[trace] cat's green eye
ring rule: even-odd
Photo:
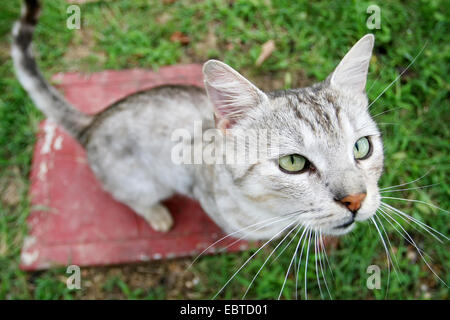
[[[371,152],[371,145],[369,139],[366,137],[361,137],[355,144],[353,150],[354,155],[355,159],[360,160],[361,160],[365,159],[369,157]]]
[[[306,158],[300,155],[296,154],[292,154],[290,155],[284,156],[278,159],[280,169],[285,172],[288,173],[298,173],[307,168],[308,164],[308,162]]]

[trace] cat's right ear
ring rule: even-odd
[[[348,91],[355,94],[364,93],[366,84],[368,70],[374,44],[374,36],[371,34],[367,34],[356,43],[343,58],[331,76],[330,80],[330,84],[335,87]]]
[[[249,108],[255,107],[268,98],[265,94],[249,81],[232,68],[226,64],[216,60],[208,60],[203,67],[203,71],[205,87],[210,100],[213,104],[215,108],[216,127],[222,130],[232,127],[238,121],[243,117]]]

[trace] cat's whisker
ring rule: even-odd
[[[424,236],[426,236],[422,227],[422,226],[411,223],[412,222],[408,220],[404,218],[404,217],[393,211],[388,209],[387,207],[384,207],[386,211],[387,209],[391,214],[392,217],[397,218],[399,218],[396,220],[404,222],[413,228],[415,231]],[[440,238],[433,234],[432,234],[426,230],[425,230],[427,233],[432,235],[433,237],[434,238],[441,243],[443,243],[443,242]],[[395,216],[396,217],[392,216],[393,213]]]
[[[399,123],[384,122],[377,122],[378,125],[399,125]]]
[[[326,249],[325,243],[324,243],[322,235],[321,235],[320,239],[321,245],[323,249],[325,256],[326,262],[328,265],[331,275],[333,279],[334,280],[335,280],[333,271],[332,270],[331,265],[329,261]]]
[[[247,236],[254,232],[264,228],[275,223],[277,223],[281,221],[287,220],[288,218],[285,219],[277,220],[271,223],[269,223],[249,232],[244,232],[246,233],[242,236],[238,238],[231,243],[224,247],[219,249],[217,252],[222,253],[222,252],[226,252],[228,248],[232,246],[242,240]],[[292,216],[288,217],[291,218],[291,217]]]
[[[288,214],[284,217],[283,218],[277,217],[270,218],[251,225],[228,234],[221,238],[217,240],[202,251],[191,263],[187,268],[186,270],[188,270],[194,265],[197,260],[211,248],[222,241],[236,234],[241,233],[244,231],[252,228],[259,225],[263,225],[261,227],[254,230],[253,231],[253,232],[259,230],[272,224],[287,220],[293,217],[298,212],[293,212],[289,214]],[[226,247],[225,246],[225,250],[232,245],[241,240],[246,236],[244,235]],[[274,221],[271,220],[276,220]]]
[[[296,301],[298,298],[298,281],[300,270],[301,263],[302,261],[302,257],[306,241],[306,236],[303,240],[302,249],[300,253],[299,262],[297,266],[296,277],[295,291],[296,297]]]
[[[372,116],[372,118],[375,118],[379,116],[390,112],[393,111],[400,109],[404,109],[404,107],[397,107],[395,108],[389,109],[385,111],[384,111]]]
[[[281,230],[264,243],[263,245],[256,250],[256,252],[251,255],[241,266],[231,277],[222,287],[213,297],[212,299],[215,299],[225,288],[231,281],[248,263],[251,259],[255,256],[265,247],[281,234],[287,229],[292,226],[295,222],[291,222]]]
[[[279,301],[280,299],[286,283],[290,270],[291,269],[294,258],[297,254],[301,241],[307,229],[308,228],[305,228],[299,240],[294,253],[291,260],[287,271],[285,277],[284,281],[279,294],[278,299]],[[301,229],[299,227],[299,229],[295,235],[294,238],[295,238]]]
[[[427,45],[427,42],[426,42],[419,52],[408,65],[389,85],[369,104],[367,108],[368,109],[389,89],[394,83],[398,81],[405,72],[414,64],[417,59],[421,54],[424,50]]]
[[[427,258],[432,259],[431,256],[418,246],[415,242],[411,236],[396,219],[385,210],[379,208],[381,216],[402,236],[404,240],[416,249],[419,253],[422,259],[423,259],[422,255],[426,256]],[[389,212],[394,213],[391,209]],[[404,233],[400,232],[399,229],[404,232]],[[388,210],[390,209],[384,208]],[[404,218],[403,221],[405,221]],[[395,223],[396,225],[393,224]],[[397,225],[398,227],[395,226]]]
[[[281,251],[281,253],[280,251],[274,259],[273,258],[270,264],[271,266],[281,255],[289,246],[295,238],[296,237],[292,237],[290,240],[284,247]]]
[[[293,237],[284,247],[280,253],[271,261],[270,265],[272,265],[281,255],[289,246],[293,240]],[[314,219],[319,220],[320,220],[321,216],[319,216]],[[326,217],[327,216],[328,216],[328,214],[326,215],[322,215]]]
[[[400,223],[394,219],[387,213],[381,209],[381,212],[384,212],[385,214],[384,216],[386,220],[386,216],[392,219],[403,231],[411,241],[412,245],[414,246],[421,258],[427,266],[432,273],[447,287],[449,286],[438,276],[438,275],[430,265],[422,253],[423,252],[425,252],[421,249],[420,249],[413,239],[406,230],[402,227]]]
[[[315,262],[315,271],[318,285],[320,294],[322,300],[324,300],[324,298],[320,282],[318,268],[318,263],[317,258],[318,254],[317,239],[317,233],[315,230],[314,235],[314,246],[315,256],[314,254]]]
[[[322,258],[321,260],[322,255],[320,253],[319,264],[320,262],[320,267],[323,279],[324,279],[324,283],[328,293],[331,300],[333,299],[330,291],[328,285],[325,274],[324,269],[322,263]],[[324,251],[323,243],[322,238],[322,234],[320,230],[319,233],[319,244],[322,254],[323,252],[326,256],[326,251]]]
[[[443,243],[442,239],[437,236],[437,235],[432,232],[434,232],[441,236],[448,241],[450,239],[449,238],[440,232],[428,225],[418,220],[413,217],[394,207],[390,205],[383,202],[381,202],[381,205],[398,216],[402,217],[404,219],[408,219],[404,221],[410,222],[406,221],[408,220],[415,223],[429,234],[439,241],[439,242]]]
[[[301,210],[297,210],[290,213],[284,213],[280,215],[283,216],[290,216],[294,214],[295,215],[300,215],[309,213],[313,210],[310,209],[304,210],[299,209]]]
[[[412,190],[421,189],[432,187],[441,184],[439,183],[434,183],[436,184],[432,184],[423,186],[408,188],[398,189],[392,190],[388,190],[380,191],[380,194],[385,193],[395,192],[406,191]]]
[[[387,264],[388,270],[387,286],[386,293],[386,298],[388,292],[390,281],[390,272],[391,274],[390,266],[392,263],[392,261],[390,255],[389,250],[384,239],[382,234],[374,218],[375,217],[371,217],[371,221],[372,221],[378,233],[381,240],[386,253]]]
[[[420,180],[427,176],[431,171],[433,169],[429,169],[425,174],[418,178],[412,181],[405,183],[404,183],[397,185],[387,187],[378,189],[381,191],[392,189],[397,187],[401,187],[406,185],[411,184]]]
[[[381,72],[378,76],[368,89],[366,90],[366,94],[368,95],[376,83],[381,77]]]
[[[300,223],[298,223],[295,227],[290,230],[276,246],[271,252],[262,265],[251,281],[242,298],[244,300],[249,291],[252,285],[258,276],[259,274],[267,263],[272,255],[275,253],[278,248],[287,238],[297,227],[298,227],[300,231],[302,226],[299,227]]]
[[[390,217],[388,218],[398,223],[389,213],[384,210],[380,208],[378,209],[380,210],[379,212],[382,217],[394,228],[399,235],[403,237],[403,239],[407,242],[412,246],[414,246],[410,239],[407,238],[404,234],[400,232],[396,226],[389,220],[385,217]],[[420,248],[418,248],[420,251],[428,257],[430,258],[430,256]]]
[[[386,238],[386,240],[390,248],[391,253],[392,251],[391,258],[392,265],[394,269],[394,270],[399,281],[401,282],[401,280],[399,276],[399,264],[391,242],[389,238],[389,236],[383,223],[379,216],[375,215],[375,218],[379,223],[381,227]],[[392,259],[393,256],[393,261]]]
[[[305,264],[306,262],[305,269],[305,300],[308,300],[307,291],[307,275],[308,265],[309,253],[310,243],[312,232],[312,230],[310,230],[309,235],[307,249],[306,255],[306,259]]]
[[[441,208],[435,205],[424,201],[412,199],[408,199],[395,197],[382,196],[381,199],[389,199],[402,201],[419,203],[424,204],[439,210],[448,213],[450,213],[449,211]]]
[[[299,255],[295,254],[294,265],[294,278],[296,279],[298,275],[297,272],[298,258],[297,260],[298,256]],[[297,292],[295,292],[296,296],[296,300],[297,298]]]

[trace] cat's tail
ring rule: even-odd
[[[12,35],[13,39],[11,53],[16,74],[21,84],[37,107],[50,119],[61,125],[73,136],[78,139],[83,130],[91,123],[93,117],[82,113],[75,108],[69,103],[65,99],[59,92],[46,81],[37,66],[32,49],[32,39],[34,30],[37,23],[40,10],[39,0],[25,0],[20,21],[16,22],[13,28]]]

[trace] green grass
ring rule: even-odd
[[[41,69],[47,77],[56,72],[72,70],[91,72],[105,69],[154,68],[170,64],[204,61],[209,58],[219,58],[239,70],[264,89],[276,89],[306,85],[326,77],[354,42],[369,31],[366,27],[368,1],[262,1],[252,0],[220,1],[175,1],[171,4],[131,0],[81,5],[82,30],[68,30],[65,26],[67,4],[61,0],[45,2],[35,41]],[[431,169],[431,173],[412,186],[440,183],[436,187],[395,193],[396,196],[430,202],[449,210],[450,131],[449,85],[449,1],[377,1],[381,9],[381,29],[372,31],[377,38],[368,80],[369,96],[372,101],[408,65],[426,43],[425,49],[413,65],[371,108],[383,133],[386,154],[385,171],[379,186],[384,187],[414,180]],[[30,210],[27,194],[29,185],[28,178],[37,125],[43,119],[14,77],[9,56],[10,30],[19,13],[19,1],[5,1],[0,12],[0,202],[0,299],[50,299],[83,298],[85,291],[70,291],[65,286],[65,269],[57,269],[31,274],[18,270],[20,249],[26,230],[25,220]],[[334,299],[382,299],[386,295],[387,270],[384,250],[374,227],[368,223],[360,225],[353,233],[341,238],[338,248],[328,253],[334,276],[326,273]],[[437,280],[420,259],[414,260],[412,248],[392,228],[388,228],[389,238],[395,248],[400,274],[391,273],[388,299],[448,299],[448,288]],[[210,298],[253,252],[205,257],[194,266],[192,273],[200,279],[193,289],[196,298]],[[142,289],[134,286],[123,273],[107,276],[98,289],[105,297],[142,299],[169,298],[169,284],[161,282]],[[277,298],[294,248],[290,248],[273,263],[268,263],[249,292],[248,298]],[[441,244],[431,237],[404,224],[415,240],[432,258],[431,264],[445,282],[449,283],[449,242]],[[392,204],[448,236],[450,227],[447,213],[420,204],[391,200]],[[257,255],[229,285],[220,298],[240,298],[256,272],[270,252],[269,248]],[[366,286],[366,267],[373,264],[381,266],[382,290],[369,290]],[[271,39],[276,41],[276,50],[259,68],[254,64],[263,43]],[[307,271],[309,298],[320,299],[314,267]],[[283,293],[283,298],[295,298],[295,280],[291,272]],[[190,37],[190,44],[184,45],[170,41],[170,35],[179,30]],[[14,188],[15,201],[4,199],[7,188]],[[101,273],[104,269],[91,269],[89,274]],[[304,297],[301,277],[300,296]],[[311,256],[310,267],[315,265]]]

